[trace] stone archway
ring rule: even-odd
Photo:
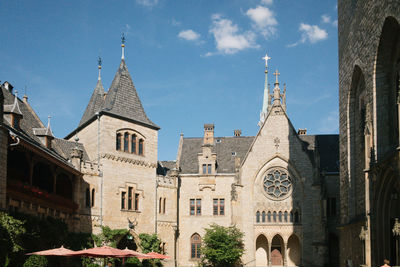
[[[256,240],[256,266],[259,267],[264,267],[268,266],[268,242],[267,238],[263,235],[261,234]]]
[[[276,234],[272,240],[271,245],[271,257],[270,255],[271,261],[271,265],[274,266],[283,266],[284,262],[284,244],[283,239],[280,235]]]
[[[287,247],[287,266],[300,266],[301,264],[301,247],[300,242],[298,238],[295,234],[293,234],[289,237]]]

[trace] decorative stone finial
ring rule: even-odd
[[[276,76],[276,79],[275,84],[279,84],[278,77],[280,74],[278,71],[277,69],[275,73],[272,74]]]

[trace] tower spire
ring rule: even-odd
[[[100,82],[101,78],[101,75],[102,61],[101,57],[99,55],[98,60],[98,79]]]
[[[268,60],[272,59],[269,57],[267,53],[266,53],[264,57],[261,59],[265,60],[265,78],[264,89],[263,104],[262,109],[260,113],[260,120],[258,124],[261,127],[266,117],[270,107],[270,95],[268,81]]]
[[[122,33],[121,42],[122,51],[122,55],[121,59],[125,60],[124,59],[124,51],[126,39],[124,33]]]

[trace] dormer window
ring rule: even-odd
[[[144,155],[144,138],[138,133],[128,129],[126,130],[121,130],[121,132],[117,132],[116,137],[116,150],[134,154],[143,155]]]

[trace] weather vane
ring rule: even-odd
[[[124,33],[122,33],[121,41],[123,45],[124,44],[125,44],[126,39]]]

